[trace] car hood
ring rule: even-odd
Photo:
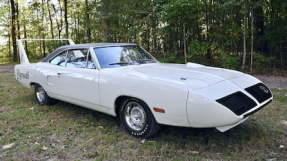
[[[236,71],[226,69],[211,67],[193,63],[183,64],[171,64],[156,63],[152,64],[148,64],[133,66],[130,70],[129,74],[144,77],[148,79],[157,80],[173,83],[186,84],[189,88],[193,89],[197,89],[206,87],[217,83],[223,81],[232,79],[237,78],[243,75],[243,73]]]

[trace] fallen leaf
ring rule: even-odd
[[[7,144],[2,147],[3,150],[12,148],[15,144],[16,143],[10,143],[12,144]]]
[[[199,154],[199,151],[191,151],[191,154]]]
[[[147,141],[144,139],[140,141],[142,142],[141,143],[143,144]]]
[[[42,150],[47,150],[49,148],[45,146],[44,147],[43,145]]]
[[[282,124],[287,126],[287,121],[286,120],[282,120],[281,122]]]

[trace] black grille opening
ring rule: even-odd
[[[252,95],[259,103],[261,103],[272,97],[271,91],[262,83],[258,83],[258,84],[252,86],[245,89],[248,93]]]
[[[232,111],[237,115],[240,115],[255,107],[257,104],[250,98],[243,93],[241,92],[236,92],[234,93],[224,97],[217,100],[217,102],[223,105]]]

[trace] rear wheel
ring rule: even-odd
[[[123,127],[130,135],[141,138],[149,138],[154,136],[158,131],[160,127],[157,123],[153,115],[146,104],[138,99],[131,98],[126,100],[121,104],[119,114],[121,124]]]
[[[43,87],[39,85],[35,85],[34,94],[37,102],[41,105],[52,105],[56,103],[56,100],[48,96],[46,92]]]

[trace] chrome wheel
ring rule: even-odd
[[[146,123],[146,113],[144,109],[139,103],[134,101],[129,101],[125,106],[125,113],[124,111],[125,116],[125,120],[128,126],[132,129],[136,131],[141,131],[144,127]]]
[[[46,94],[44,89],[42,87],[38,87],[36,93],[37,100],[42,103],[45,101]]]

